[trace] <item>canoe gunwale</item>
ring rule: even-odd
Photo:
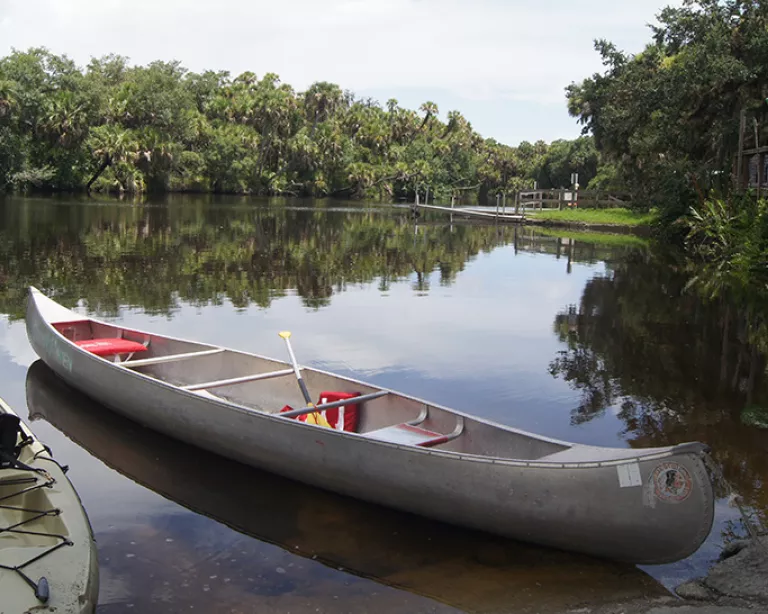
[[[640,450],[637,455],[614,459],[573,461],[549,461],[538,459],[528,460],[451,451],[388,442],[369,437],[364,433],[340,431],[262,411],[224,398],[205,397],[207,403],[269,421],[275,421],[299,429],[321,429],[323,433],[335,437],[346,438],[392,449],[462,461],[525,468],[558,469],[589,469],[620,466],[645,461],[660,460],[682,454],[707,456],[708,446],[697,442],[686,442],[644,454]],[[212,351],[228,351],[271,362],[279,362],[290,366],[284,361],[254,353],[126,327],[103,321],[71,311],[47,297],[34,287],[29,287],[29,296],[39,320],[72,349],[92,361],[98,361],[130,378],[137,378],[150,385],[164,388],[182,396],[200,401],[201,395],[196,392],[133,370],[130,363],[143,361],[129,361],[125,364],[115,363],[81,348],[63,335],[43,313],[38,302],[38,296],[55,304],[58,314],[65,310],[78,319],[106,326],[122,328],[126,331],[184,343],[191,343],[208,348]],[[590,447],[529,432],[466,413],[410,395],[324,370],[308,367],[302,369],[358,385],[374,388],[379,391],[411,400],[439,410],[501,430],[525,437],[574,449]],[[626,449],[597,446],[604,450],[626,451]]]

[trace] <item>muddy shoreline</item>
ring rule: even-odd
[[[588,606],[572,610],[573,614],[666,614],[750,614],[757,611],[768,612],[768,535],[757,539],[735,542],[723,551],[721,558],[704,577],[686,582],[676,588],[676,596],[640,600],[592,608]]]

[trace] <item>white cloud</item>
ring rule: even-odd
[[[41,44],[84,63],[91,57],[116,51],[142,64],[155,59],[177,59],[192,70],[228,69],[236,74],[243,71],[275,72],[300,90],[316,80],[332,80],[349,89],[428,87],[450,91],[462,96],[546,102],[563,101],[563,86],[601,68],[591,40],[602,36],[637,49],[650,36],[645,26],[664,3],[657,0],[643,0],[616,7],[616,2],[593,0],[577,3],[554,0],[539,2],[484,0],[287,0],[281,2],[222,0],[216,3],[193,3],[182,0],[2,0],[0,12],[0,53]]]

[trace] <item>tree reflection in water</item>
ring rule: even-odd
[[[579,425],[613,411],[624,424],[623,435],[632,447],[672,445],[684,441],[697,440],[709,444],[726,478],[764,527],[768,518],[768,458],[765,454],[768,433],[742,422],[744,408],[767,405],[765,341],[756,336],[748,308],[728,301],[726,293],[713,300],[698,292],[689,266],[678,255],[656,250],[638,251],[609,267],[608,272],[587,282],[579,305],[570,305],[555,317],[554,331],[567,347],[550,363],[550,372],[581,392],[581,402],[572,412],[572,424]]]
[[[415,290],[429,291],[427,276],[438,269],[441,285],[449,285],[472,257],[507,241],[493,226],[424,225],[417,234],[406,212],[383,214],[358,210],[353,212],[328,212],[322,207],[298,209],[276,206],[216,207],[212,197],[186,198],[178,205],[152,206],[57,206],[54,202],[14,198],[0,212],[0,312],[22,318],[26,285],[37,284],[68,306],[81,299],[89,309],[105,314],[116,314],[121,306],[138,306],[150,313],[168,314],[182,302],[197,305],[230,301],[237,307],[269,306],[274,298],[294,290],[309,308],[327,305],[332,295],[350,285],[377,282],[385,290],[391,282],[416,273]]]

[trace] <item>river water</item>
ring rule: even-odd
[[[278,331],[290,328],[299,362],[395,389],[526,430],[582,443],[618,446],[660,446],[694,439],[708,443],[747,514],[765,521],[768,433],[742,421],[743,408],[761,406],[766,397],[765,358],[736,325],[738,307],[704,301],[687,287],[688,276],[675,255],[636,237],[597,237],[464,223],[430,215],[414,220],[408,210],[355,203],[174,196],[159,202],[122,202],[111,199],[7,197],[0,202],[0,391],[65,465],[86,507],[98,541],[101,576],[100,612],[560,612],[586,605],[662,595],[684,580],[704,574],[726,541],[745,532],[739,509],[722,488],[711,535],[695,555],[674,564],[637,568],[539,548],[451,527],[337,496],[232,463],[146,430],[97,405],[60,383],[36,358],[27,341],[23,319],[25,288],[33,284],[69,307],[130,326],[285,358]]]

